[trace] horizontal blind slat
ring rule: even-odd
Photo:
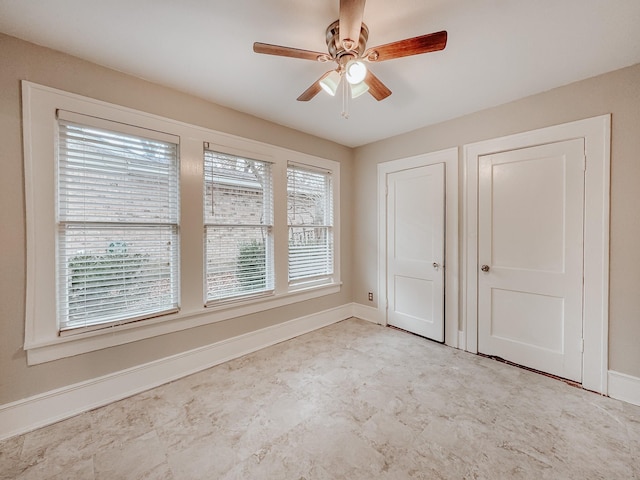
[[[287,213],[289,228],[289,281],[301,281],[330,276],[333,272],[333,213],[331,173],[293,164],[289,164],[287,171]]]
[[[179,137],[174,135],[159,131],[114,121],[61,109],[57,109],[56,114],[59,121],[66,121],[80,125],[95,127],[107,131],[114,130],[134,136],[157,140],[164,142],[170,145],[177,145],[179,142]]]
[[[153,138],[157,132],[150,132],[151,138],[79,124],[61,118],[58,123],[59,132],[58,169],[58,257],[59,287],[58,318],[61,331],[135,319],[177,309],[179,304],[178,260],[179,250],[178,225],[179,213],[177,144]],[[143,129],[132,127],[132,131],[144,133]],[[104,125],[113,125],[105,120]]]
[[[266,229],[259,227],[238,227],[234,228],[218,227],[206,227],[205,248],[207,283],[207,300],[209,301],[248,295],[273,289],[273,271],[271,246]]]
[[[208,303],[267,293],[274,289],[274,278],[272,229],[273,219],[273,185],[271,163],[205,150],[204,157],[204,198],[206,297]]]

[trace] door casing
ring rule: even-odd
[[[463,333],[460,348],[477,354],[478,328],[478,174],[479,156],[578,138],[584,138],[586,157],[584,219],[584,276],[583,299],[583,388],[607,395],[608,354],[609,218],[610,186],[610,151],[611,115],[605,115],[467,145],[463,147],[463,176],[462,289],[461,313]]]
[[[387,239],[386,189],[387,183],[387,176],[393,172],[441,163],[445,163],[445,264],[444,275],[445,297],[444,301],[445,315],[445,344],[454,347],[458,347],[459,313],[458,305],[459,293],[459,258],[458,199],[459,192],[458,185],[459,181],[458,170],[458,148],[452,148],[444,150],[391,161],[378,164],[378,282],[378,287],[377,322],[383,325],[387,325]]]

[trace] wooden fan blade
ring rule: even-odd
[[[395,42],[371,48],[365,52],[364,57],[370,61],[378,62],[408,56],[442,50],[446,47],[447,39],[447,31],[440,31]]]
[[[376,100],[380,101],[388,97],[392,92],[368,69],[364,81],[369,88],[369,92]]]
[[[326,61],[329,59],[328,55],[323,53],[299,49],[295,48],[255,42],[253,45],[253,52],[261,54],[266,54],[280,56],[303,59],[315,61]]]
[[[321,90],[322,92],[322,88],[319,83],[333,71],[331,70],[327,72],[314,83],[297,98],[297,101],[308,101],[315,97]]]
[[[358,48],[365,4],[365,0],[340,0],[339,25],[339,39],[342,46],[348,51],[354,50]]]

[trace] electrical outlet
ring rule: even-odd
[[[373,292],[369,292],[368,295],[368,299],[369,301],[373,301]]]

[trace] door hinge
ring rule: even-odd
[[[583,353],[584,353],[584,338],[581,338],[580,341],[580,352]]]
[[[587,165],[587,161],[586,152],[583,156],[583,171],[587,172],[586,171]]]

